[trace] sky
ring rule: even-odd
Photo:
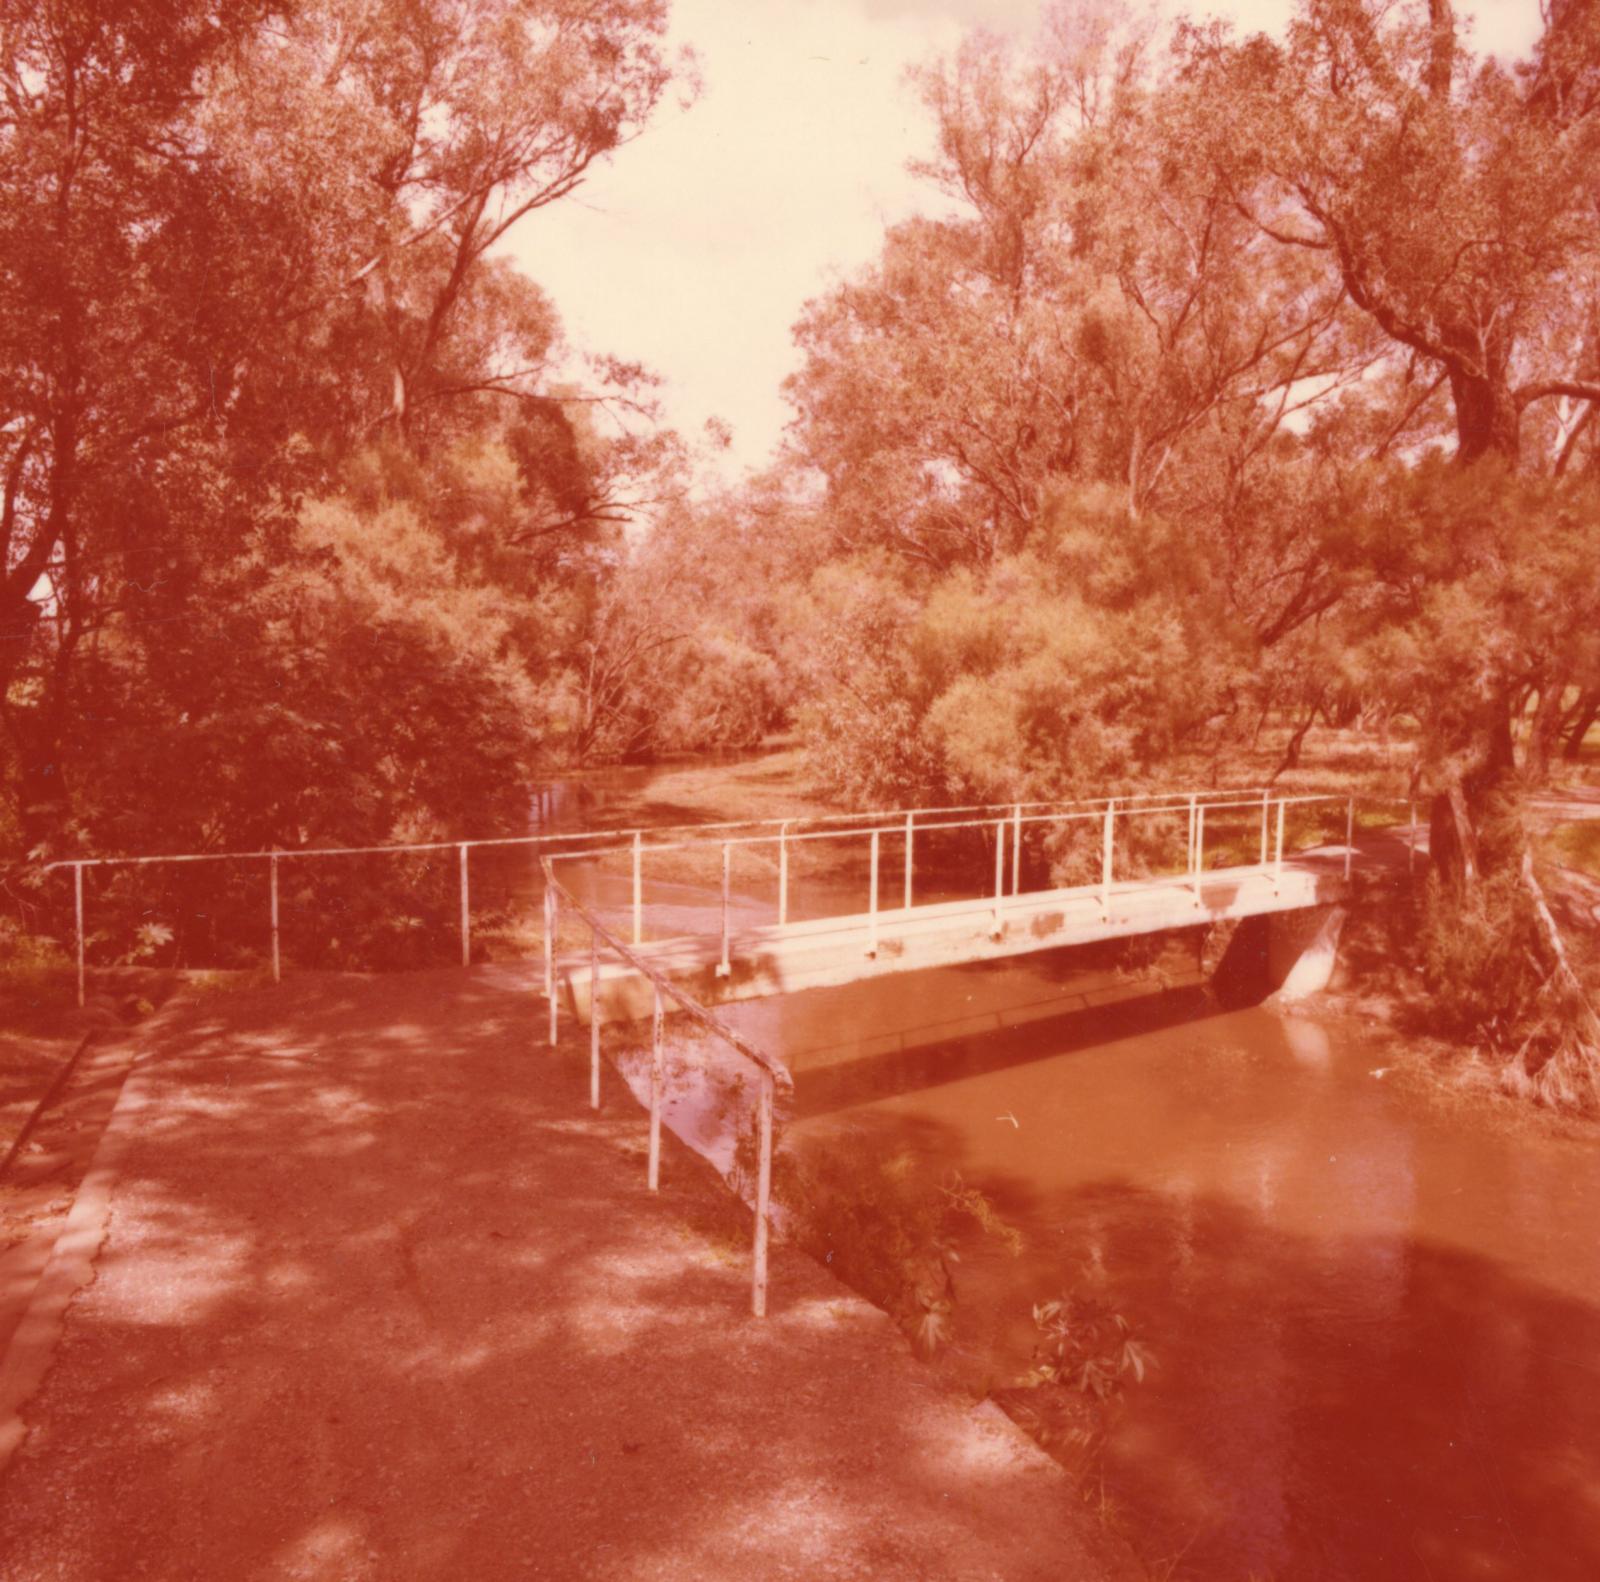
[[[1026,35],[1038,23],[1040,0],[673,0],[672,41],[694,48],[704,89],[689,109],[666,103],[641,138],[623,149],[570,197],[525,219],[509,238],[511,256],[552,296],[575,348],[641,361],[661,377],[664,417],[692,442],[703,440],[708,419],[721,419],[732,431],[732,445],[707,461],[708,474],[730,482],[771,459],[789,415],[779,387],[798,359],[789,333],[805,302],[874,258],[886,227],[919,211],[936,212],[943,200],[906,171],[907,160],[928,153],[932,129],[905,80],[906,68],[948,51],[975,25]],[[1479,49],[1522,56],[1539,30],[1538,0],[1461,0]],[[1196,0],[1170,9],[1227,18],[1250,30],[1280,31],[1294,0]]]

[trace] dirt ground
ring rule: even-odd
[[[794,1249],[776,1250],[768,1320],[748,1317],[748,1215],[702,1162],[667,1139],[661,1194],[644,1190],[644,1117],[611,1074],[601,1114],[588,1112],[581,1053],[544,1048],[526,974],[487,968],[381,978],[307,976],[272,989],[173,1004],[126,1035],[134,1065],[68,1225],[0,1371],[0,1428],[22,1381],[21,1437],[0,1480],[0,1573],[10,1582],[146,1579],[676,1578],[1088,1579],[1132,1574],[1055,1465],[997,1413],[948,1393],[917,1363],[887,1319]],[[49,1295],[71,1304],[52,1326]]]

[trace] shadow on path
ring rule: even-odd
[[[316,1578],[1092,1578],[1124,1574],[1058,1470],[989,1408],[974,1409],[935,1387],[885,1320],[795,1251],[777,1252],[768,1321],[748,1318],[748,1215],[700,1160],[667,1139],[662,1193],[644,1191],[644,1117],[609,1076],[607,1111],[591,1115],[577,1046],[543,1047],[539,1004],[488,972],[291,980],[284,988],[191,1003],[140,1056],[132,1137],[93,1282],[70,1308],[52,1372],[24,1412],[32,1431],[0,1483],[0,1571],[7,1579]]]

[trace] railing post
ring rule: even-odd
[[[780,926],[786,925],[788,906],[788,871],[787,820],[780,824],[779,843],[779,892],[778,921]]]
[[[280,933],[280,915],[278,858],[275,853],[270,859],[270,920],[272,971],[274,984],[281,982]]]
[[[1193,879],[1195,902],[1198,907],[1203,904],[1202,895],[1203,853],[1205,821],[1205,804],[1198,804],[1196,810],[1195,839],[1195,861]]]
[[[1021,841],[1022,837],[1022,813],[1020,805],[1015,805],[1013,812],[1013,851],[1012,874],[1012,895],[1020,894]]]
[[[632,855],[632,908],[633,942],[636,946],[642,942],[642,831],[634,831]]]
[[[768,1276],[768,1219],[770,1199],[773,1111],[773,1079],[768,1072],[762,1071],[758,1104],[758,1171],[755,1212],[752,1283],[752,1312],[755,1317],[764,1317],[766,1312]]]
[[[652,1056],[650,1088],[649,1143],[648,1151],[647,1180],[648,1190],[655,1192],[659,1189],[661,1111],[663,1076],[663,1009],[660,989],[658,984],[654,989]]]
[[[996,847],[995,854],[994,909],[992,925],[992,933],[995,938],[999,938],[1003,931],[1002,914],[1002,902],[1004,890],[1004,865],[1006,838],[1006,821],[1002,819],[995,826]]]
[[[1408,874],[1414,874],[1417,836],[1417,823],[1416,806],[1413,801],[1409,806]]]
[[[721,958],[716,970],[719,977],[728,977],[731,973],[730,942],[730,893],[731,845],[725,841],[722,846],[721,925]]]
[[[549,920],[547,938],[548,964],[549,1024],[549,1043],[554,1048],[558,1039],[558,1001],[556,987],[555,960],[555,947],[559,926],[559,893],[552,884],[547,891],[549,899]]]
[[[876,957],[878,943],[877,928],[878,897],[880,862],[880,832],[875,828],[871,833],[870,856],[870,885],[868,919],[868,938],[866,956]]]
[[[1197,815],[1197,794],[1190,793],[1188,799],[1188,820],[1186,862],[1186,872],[1193,875],[1195,863],[1195,838]]]
[[[1268,863],[1269,843],[1269,792],[1264,790],[1262,802],[1260,850],[1259,866],[1265,869]]]
[[[599,960],[599,932],[591,925],[590,1036],[590,1103],[592,1109],[598,1110],[600,1106],[600,1027],[601,1015],[598,978]]]
[[[1352,869],[1353,847],[1353,838],[1354,800],[1352,796],[1347,801],[1347,826],[1344,871],[1344,875],[1348,880]]]
[[[1286,799],[1280,797],[1277,804],[1276,839],[1276,846],[1274,864],[1274,887],[1281,887],[1283,859],[1285,815]]]
[[[1103,915],[1108,918],[1113,871],[1115,799],[1109,799],[1104,813],[1102,852],[1102,878],[1101,882]]]
[[[908,812],[905,821],[905,841],[903,905],[908,912],[913,906],[913,855],[914,833],[914,812]]]
[[[463,967],[470,966],[470,909],[469,886],[469,846],[463,842],[459,846],[460,902],[460,928],[462,963]]]
[[[543,903],[544,941],[544,983],[546,998],[553,997],[554,972],[553,967],[553,921],[552,916],[553,882],[546,873]]]
[[[74,864],[75,926],[77,965],[77,1004],[81,1008],[86,1004],[86,956],[84,922],[83,863]]]

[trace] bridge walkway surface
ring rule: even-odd
[[[792,1247],[774,1249],[769,1318],[748,1317],[748,1213],[700,1158],[666,1138],[662,1191],[645,1191],[643,1116],[619,1082],[598,1115],[588,1111],[580,1034],[551,1051],[541,1039],[535,969],[493,967],[389,977],[291,976],[281,988],[176,1001],[132,1033],[132,1068],[70,1218],[25,1308],[0,1372],[0,1573],[10,1582],[120,1582],[126,1578],[575,1579],[925,1578],[1055,1582],[1131,1575],[1056,1465],[997,1412],[949,1394],[913,1357],[889,1321]]]
[[[1314,848],[1290,858],[1100,885],[988,895],[785,923],[772,923],[644,941],[633,947],[636,956],[708,1005],[843,984],[885,974],[967,964],[1145,934],[1331,906],[1347,899],[1354,876],[1362,880],[1407,872],[1427,843],[1417,828],[1404,826],[1363,832],[1351,843]],[[601,960],[596,976],[603,1021],[628,1021],[649,1014],[652,990],[648,980],[624,960]],[[587,1022],[594,992],[587,953],[570,955],[559,974],[566,1007]]]

